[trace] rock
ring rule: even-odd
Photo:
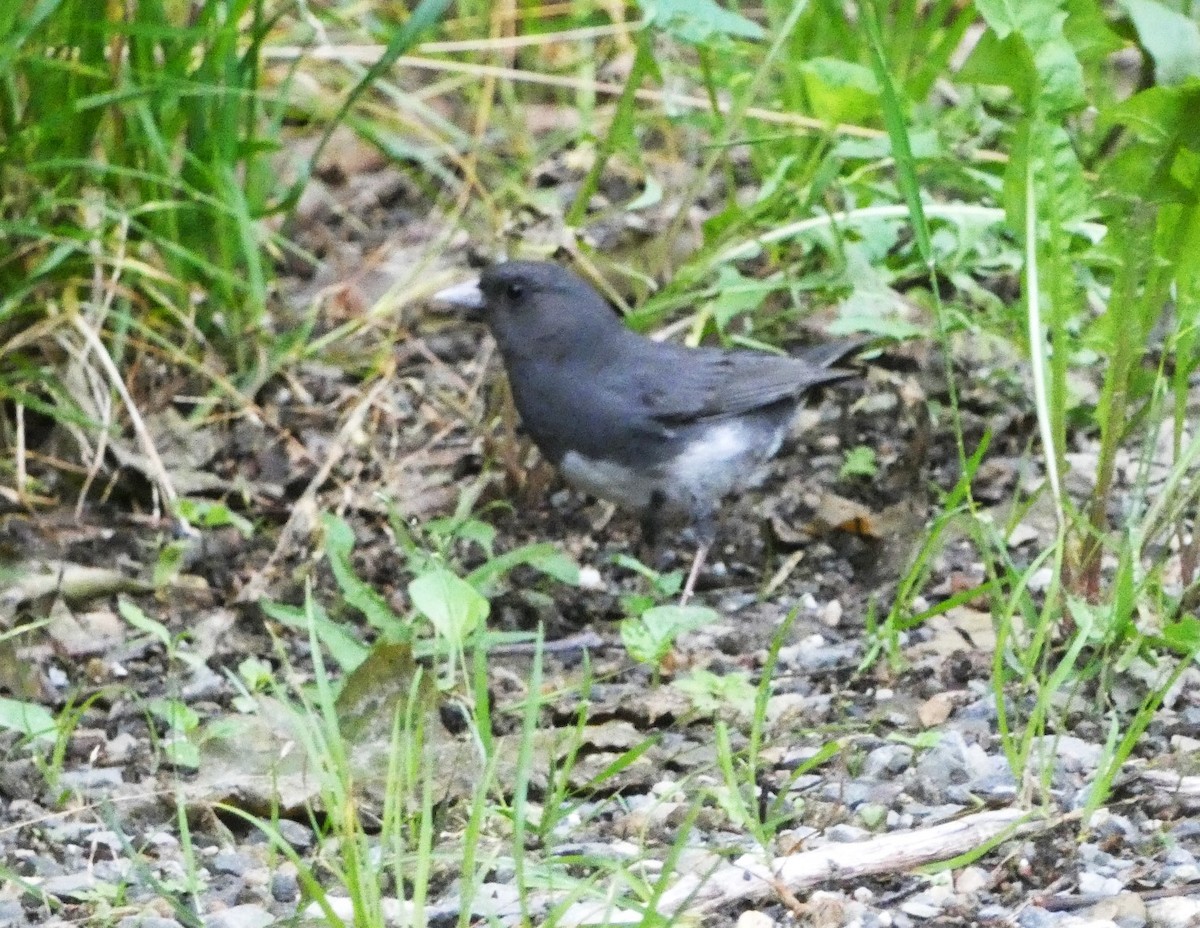
[[[640,924],[643,920],[642,915],[634,910],[621,909],[608,902],[593,900],[573,902],[559,917],[557,924],[566,928],[577,928],[577,926],[605,926],[629,924]]]
[[[205,928],[264,928],[275,921],[275,917],[265,909],[258,905],[250,904],[245,904],[231,907],[205,916],[204,921]]]
[[[824,831],[824,838],[830,843],[851,843],[861,841],[870,837],[871,833],[865,829],[841,823],[832,826]]]
[[[98,887],[99,881],[92,870],[78,872],[49,877],[40,884],[40,889],[47,894],[62,899],[81,901]]]
[[[380,901],[385,924],[410,923],[413,918],[412,907],[410,903],[392,898],[386,898]],[[324,902],[338,919],[353,924],[355,920],[354,902],[349,897],[326,895]],[[323,925],[327,923],[327,917],[323,907],[316,902],[312,902],[304,909],[303,918]]]
[[[299,885],[295,866],[289,861],[280,864],[277,870],[272,874],[270,882],[270,890],[272,898],[281,903],[292,903],[299,897]]]
[[[762,912],[750,910],[742,913],[738,918],[736,922],[736,928],[772,928],[776,925],[775,921]]]
[[[114,788],[124,784],[124,767],[85,767],[62,772],[60,784],[63,789],[76,790],[85,795],[107,795]]]
[[[119,928],[181,928],[180,923],[173,919],[151,914],[142,914],[123,917],[117,924]]]
[[[1147,922],[1147,911],[1145,903],[1138,894],[1131,892],[1122,892],[1093,906],[1087,912],[1089,917],[1099,920],[1110,920],[1121,928],[1143,928]]]
[[[1170,897],[1150,902],[1147,907],[1148,921],[1150,928],[1193,928],[1200,923],[1200,898],[1192,897]]]
[[[913,749],[909,745],[895,744],[886,744],[871,751],[865,759],[862,770],[862,775],[869,779],[881,779],[885,776],[895,776],[907,769],[911,763],[914,753]]]
[[[288,819],[280,819],[276,825],[276,829],[281,837],[295,850],[299,852],[307,851],[314,845],[315,837],[311,828],[299,822]]]
[[[1078,884],[1080,894],[1085,895],[1115,896],[1123,890],[1123,883],[1115,877],[1106,877],[1101,874],[1093,872],[1085,872],[1080,874]]]
[[[249,867],[253,865],[253,861],[245,855],[227,850],[221,850],[206,864],[213,872],[236,876],[242,876]]]
[[[969,866],[964,868],[959,872],[955,881],[955,891],[961,895],[969,895],[980,892],[989,885],[990,877],[987,871],[980,867],[974,866]]]

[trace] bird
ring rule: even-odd
[[[687,605],[716,535],[719,507],[728,496],[749,484],[779,450],[804,395],[816,387],[857,376],[855,372],[830,366],[864,344],[853,338],[814,347],[798,357],[748,350],[689,346],[651,339],[628,328],[617,311],[584,279],[556,262],[512,260],[489,265],[478,277],[439,291],[433,299],[481,316],[497,343],[520,421],[538,449],[574,488],[638,513],[645,542],[652,547],[664,523],[683,520],[691,524],[698,545],[679,600]]]

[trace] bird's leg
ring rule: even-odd
[[[694,586],[705,561],[710,547],[710,543],[702,543],[698,547],[690,570],[680,597],[679,606],[686,606],[694,591]]]
[[[665,496],[661,491],[655,490],[651,495],[648,505],[642,512],[640,518],[640,526],[642,538],[641,553],[644,559],[648,559],[653,553],[657,543],[660,524],[661,511],[665,501]]]
[[[694,517],[693,526],[697,542],[697,550],[681,594],[679,605],[684,607],[693,595],[696,582],[714,541],[716,533],[716,521],[715,512],[710,511]]]

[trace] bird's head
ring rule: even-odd
[[[592,287],[576,274],[554,263],[534,261],[510,261],[492,265],[477,279],[441,291],[433,298],[482,315],[506,357],[552,349],[560,352],[579,345],[585,345],[603,330],[623,327],[622,321]]]

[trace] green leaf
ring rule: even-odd
[[[406,621],[395,613],[382,595],[358,577],[352,566],[351,555],[355,540],[352,530],[345,521],[331,514],[323,514],[322,521],[325,532],[325,546],[331,569],[346,602],[362,613],[370,624],[396,640],[406,640],[411,637],[411,627]]]
[[[209,528],[232,526],[246,538],[253,537],[254,525],[246,518],[234,512],[225,504],[221,502],[184,498],[177,501],[176,510],[178,515],[191,524]]]
[[[473,586],[443,567],[437,567],[410,582],[408,592],[416,609],[430,621],[437,633],[452,643],[456,650],[460,649],[465,638],[482,624],[489,614],[490,604]]]
[[[165,740],[162,746],[165,757],[173,766],[192,770],[198,769],[200,764],[200,753],[198,745],[186,737],[178,736]]]
[[[39,704],[0,697],[0,729],[17,732],[26,738],[44,740],[53,738],[56,732],[57,724],[53,715],[43,706]]]
[[[711,715],[723,710],[731,709],[748,714],[754,707],[757,693],[756,688],[750,681],[749,674],[743,671],[720,675],[698,668],[688,676],[674,682],[674,687],[688,696],[695,709],[702,714]]]
[[[769,293],[780,288],[782,284],[778,281],[764,281],[744,277],[732,265],[722,265],[718,271],[717,294],[710,306],[718,330],[724,331],[729,322],[741,314],[757,310]]]
[[[658,665],[666,655],[679,635],[701,627],[717,620],[718,614],[708,607],[668,605],[651,608],[638,617],[624,620],[621,624],[622,639],[631,657],[640,662],[652,665]]]
[[[161,623],[151,618],[138,606],[130,600],[120,597],[118,601],[118,609],[119,613],[125,621],[136,629],[157,639],[169,650],[172,645],[172,637],[170,631]]]
[[[813,115],[831,124],[864,122],[878,112],[880,88],[871,70],[859,64],[828,57],[819,57],[803,62],[800,67]]]
[[[1139,41],[1154,61],[1156,83],[1163,86],[1177,85],[1192,77],[1200,77],[1200,28],[1194,20],[1156,0],[1124,0],[1124,5],[1137,32]]]
[[[664,31],[683,42],[695,45],[707,45],[718,36],[756,40],[764,38],[765,32],[761,26],[739,14],[721,7],[713,0],[640,0],[647,24]]]
[[[874,449],[866,446],[857,446],[846,453],[839,475],[841,478],[854,477],[871,477],[876,475],[878,471],[876,456]]]
[[[469,584],[481,592],[491,583],[520,565],[527,565],[563,583],[577,586],[579,582],[579,566],[573,559],[550,543],[534,543],[519,547],[489,560],[469,574],[466,579]]]
[[[1067,16],[1058,0],[978,0],[976,6],[991,30],[979,44],[959,76],[963,79],[983,83],[995,83],[1010,86],[1027,108],[1040,103],[1048,112],[1055,113],[1079,107],[1085,102],[1082,67],[1064,31]]]
[[[191,547],[191,541],[180,539],[164,545],[156,559],[153,571],[153,586],[157,589],[164,588],[178,578],[183,568],[185,555]]]
[[[1166,644],[1178,653],[1184,655],[1196,655],[1200,650],[1200,620],[1193,616],[1184,616],[1180,620],[1166,625],[1162,630],[1162,637]]]
[[[172,731],[184,733],[194,730],[199,726],[199,715],[185,703],[180,700],[163,698],[157,698],[150,701],[148,708],[151,714],[163,721]]]
[[[359,641],[344,627],[332,621],[322,607],[313,602],[311,622],[315,630],[317,638],[327,649],[334,660],[343,671],[350,672],[360,665],[370,650]],[[308,634],[310,619],[304,608],[287,605],[268,600],[262,602],[262,610],[267,617]]]

